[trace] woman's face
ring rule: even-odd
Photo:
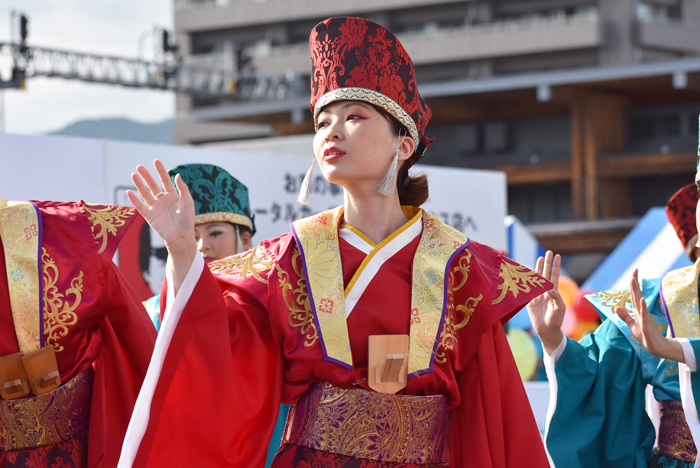
[[[218,260],[233,255],[237,253],[237,237],[235,228],[232,224],[224,222],[212,222],[201,224],[195,226],[195,238],[197,242],[198,249],[203,256],[214,260]]]
[[[377,186],[385,176],[397,147],[401,147],[399,159],[403,160],[409,157],[413,149],[413,141],[409,138],[402,139],[411,143],[400,142],[400,138],[393,133],[389,121],[371,105],[358,101],[338,101],[326,106],[318,116],[318,129],[314,139],[314,152],[324,176],[329,182],[343,186],[351,192],[368,188],[375,191]]]

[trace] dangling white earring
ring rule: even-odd
[[[397,174],[398,157],[400,150],[400,146],[404,139],[406,135],[402,135],[402,128],[399,132],[399,140],[397,149],[392,160],[392,162],[388,171],[383,179],[377,187],[378,192],[383,195],[388,196],[392,191],[396,184]]]
[[[302,182],[298,196],[296,200],[300,203],[307,205],[309,204],[310,192],[310,185],[312,180],[313,172],[314,167],[316,163],[316,159],[314,158],[311,166],[307,172]]]
[[[377,188],[380,194],[387,196],[391,193],[393,188],[396,184],[397,170],[399,150],[398,147],[393,158],[389,169],[385,176]]]

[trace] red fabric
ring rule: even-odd
[[[141,231],[147,222],[140,214],[136,214],[133,222],[121,241],[118,254],[119,258],[119,267],[141,301],[145,301],[154,295],[149,284],[145,280],[141,268],[139,258],[141,254]],[[144,229],[148,229],[147,225]]]
[[[99,226],[94,229],[82,203],[35,202],[40,207],[43,229],[43,246],[55,263],[58,272],[43,276],[44,289],[54,283],[55,289],[49,289],[48,297],[61,299],[53,305],[61,310],[74,303],[75,324],[66,323],[61,333],[51,333],[53,323],[45,312],[53,306],[44,303],[44,337],[57,347],[56,356],[62,383],[67,382],[91,366],[96,366],[90,417],[88,467],[110,467],[116,465],[132,409],[147,369],[155,342],[156,332],[145,310],[112,260],[120,239],[130,224],[134,213],[131,209],[125,213],[124,226],[115,226],[102,253],[97,252],[103,244],[93,236],[101,231]],[[11,313],[5,271],[4,249],[0,245],[0,356],[19,351]],[[79,277],[83,279],[79,302],[76,295],[67,292]]]
[[[311,113],[313,114],[317,102],[327,92],[341,88],[357,87],[377,91],[393,100],[397,104],[415,121],[422,144],[420,154],[410,162],[414,164],[430,143],[424,137],[425,130],[432,115],[430,109],[418,92],[414,69],[411,59],[399,40],[389,31],[375,23],[361,18],[349,17],[327,18],[311,31],[309,40],[312,64],[311,91]]]
[[[196,460],[202,466],[262,467],[280,403],[294,403],[314,382],[327,381],[338,387],[366,386],[368,335],[407,333],[410,323],[411,267],[417,239],[382,266],[347,321],[355,369],[348,369],[325,360],[313,323],[303,307],[309,303],[298,250],[291,234],[261,244],[261,248],[272,258],[270,268],[259,274],[260,280],[247,269],[225,272],[204,270],[175,331],[154,396],[148,427],[133,466],[170,466],[182,460]],[[468,260],[468,279],[463,287],[456,289],[459,276],[450,280],[452,305],[464,305],[471,298],[481,298],[466,325],[456,329],[451,325],[463,323],[464,316],[459,307],[446,322],[433,371],[410,379],[402,393],[413,395],[447,395],[452,416],[450,462],[453,467],[471,466],[504,468],[522,466],[522,455],[528,453],[528,466],[548,466],[540,436],[500,323],[519,311],[529,300],[552,287],[547,281],[514,295],[509,293],[496,305],[491,304],[499,297],[503,261],[512,263],[499,252],[474,242],[453,261],[452,268]],[[355,265],[361,255],[341,239],[341,255]]]
[[[669,200],[666,206],[666,213],[669,220],[674,227],[679,238],[683,246],[684,251],[687,251],[689,242],[694,236],[698,234],[696,218],[696,208],[700,195],[697,184],[693,183],[685,186],[677,191]]]

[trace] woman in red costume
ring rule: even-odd
[[[148,368],[156,333],[145,311],[112,259],[122,238],[137,215],[133,208],[89,204],[84,202],[12,201],[0,199],[0,468],[111,468],[117,464],[123,440],[138,393]]]
[[[179,177],[173,184],[161,162],[154,163],[161,184],[141,165],[133,178],[141,198],[130,192],[129,198],[164,240],[169,252],[165,316],[154,355],[124,445],[119,466],[201,466],[262,467],[280,403],[291,404],[285,435],[272,467],[412,467],[417,466],[548,467],[546,455],[501,324],[531,299],[551,288],[551,283],[497,251],[469,239],[419,207],[427,198],[427,178],[408,176],[408,169],[423,155],[430,141],[423,136],[431,112],[418,93],[411,59],[396,38],[381,26],[359,18],[330,18],[314,27],[310,39],[313,68],[311,107],[317,129],[314,141],[315,160],[326,179],[345,188],[345,205],[293,223],[292,231],[242,254],[204,266],[193,239],[194,207],[186,186]]]

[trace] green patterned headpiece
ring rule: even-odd
[[[206,164],[185,164],[173,168],[168,171],[172,178],[179,174],[187,185],[194,200],[195,208],[195,224],[202,224],[212,222],[227,222],[248,227],[255,235],[254,217],[251,213],[247,187],[222,168],[214,165]]]

